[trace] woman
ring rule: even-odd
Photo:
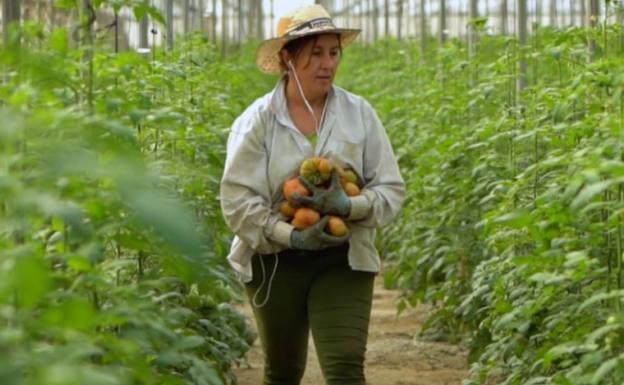
[[[344,48],[355,39],[360,30],[336,28],[326,10],[320,4],[300,8],[281,18],[278,24],[278,37],[262,42],[257,51],[257,65],[265,73],[285,73],[275,89],[252,104],[233,124],[228,141],[226,162],[220,196],[223,214],[229,226],[236,235],[228,259],[245,284],[251,302],[265,356],[264,385],[299,385],[306,365],[308,333],[311,329],[325,381],[330,385],[365,384],[363,367],[372,299],[374,278],[380,267],[380,260],[374,245],[375,228],[384,225],[398,213],[404,198],[405,188],[389,140],[381,123],[371,106],[362,98],[333,85],[334,77]],[[355,197],[347,197],[334,170],[330,189],[322,190],[309,185],[312,196],[294,196],[304,206],[348,218],[349,233],[341,237],[331,236],[324,231],[327,216],[310,228],[298,231],[279,214],[283,182],[297,174],[301,161],[312,156],[321,156],[354,170],[363,183],[361,194]]]

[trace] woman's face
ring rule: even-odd
[[[285,56],[292,60],[303,89],[306,94],[312,96],[318,96],[326,94],[331,88],[340,59],[341,55],[341,50],[339,37],[335,34],[318,35],[318,39],[312,39],[302,46],[300,52],[295,57]]]

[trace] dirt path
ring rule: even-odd
[[[369,385],[459,385],[467,375],[466,352],[456,346],[443,343],[420,341],[413,337],[420,328],[427,315],[426,307],[420,306],[414,309],[407,310],[397,317],[396,310],[398,292],[383,289],[382,278],[378,277],[376,281],[366,363],[366,374]],[[254,346],[247,356],[250,367],[241,367],[235,371],[240,385],[260,385],[262,378],[262,352],[257,340]],[[301,385],[320,385],[324,384],[312,342],[310,339],[307,369]],[[251,308],[247,305],[241,310],[249,317],[252,325]]]

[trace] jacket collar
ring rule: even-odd
[[[287,75],[283,75],[278,82],[276,86],[273,90],[270,99],[270,107],[279,122],[284,125],[296,129],[296,128],[288,112],[285,87],[287,79]],[[330,116],[334,116],[335,104],[335,85],[333,85],[329,92],[325,120],[326,124]]]

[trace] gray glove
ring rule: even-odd
[[[304,178],[299,176],[300,180],[313,195],[309,197],[296,193],[292,194],[292,199],[303,206],[311,208],[322,213],[336,215],[345,218],[349,216],[351,209],[351,200],[346,194],[340,183],[340,178],[337,171],[334,169],[331,176],[331,183],[328,190],[323,190],[315,186]]]
[[[306,229],[302,230],[292,230],[290,238],[290,247],[294,249],[307,250],[321,250],[329,247],[338,246],[346,242],[349,236],[349,232],[343,236],[338,237],[328,234],[323,231],[327,224],[330,216],[324,216],[320,221]]]

